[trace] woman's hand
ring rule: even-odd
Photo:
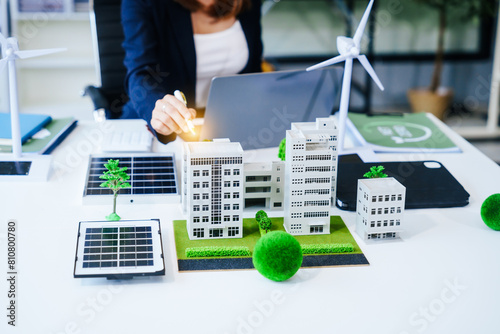
[[[196,112],[193,108],[188,108],[180,101],[172,95],[168,94],[161,99],[156,101],[155,107],[152,114],[151,124],[154,130],[158,133],[166,136],[171,134],[174,132],[178,134],[190,131],[186,119],[190,120],[196,117]]]

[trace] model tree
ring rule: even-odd
[[[383,170],[386,169],[382,166],[373,166],[369,169],[371,170],[363,175],[363,176],[367,178],[384,178],[388,176],[387,174],[383,173]]]
[[[283,138],[279,145],[279,149],[278,156],[279,157],[281,161],[285,161],[286,143],[286,138]]]
[[[121,219],[116,213],[116,201],[119,191],[122,189],[131,187],[131,185],[126,181],[130,179],[130,176],[126,173],[127,167],[119,167],[119,160],[110,159],[107,164],[103,164],[107,170],[103,172],[105,173],[99,177],[107,181],[100,184],[101,187],[106,187],[112,190],[113,194],[113,212],[109,215],[105,218],[110,221],[117,221]]]
[[[270,218],[268,218],[267,213],[263,210],[259,210],[256,214],[255,218],[257,222],[262,235],[263,235],[270,231],[272,226],[272,223]]]

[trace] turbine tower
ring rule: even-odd
[[[360,44],[373,4],[374,0],[371,0],[366,9],[353,38],[342,36],[337,36],[337,48],[340,55],[305,69],[308,71],[332,65],[340,62],[345,61],[345,65],[343,79],[339,113],[339,136],[338,147],[341,152],[343,149],[345,132],[346,130],[346,123],[349,104],[352,74],[353,59],[355,58],[359,60],[361,64],[382,91],[385,90],[373,68],[370,64],[366,56],[360,53]]]

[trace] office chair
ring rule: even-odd
[[[100,82],[100,87],[90,85],[84,88],[84,95],[88,96],[92,99],[94,106],[94,118],[98,120],[119,118],[122,112],[122,107],[129,99],[125,91],[124,82],[126,74],[126,69],[123,63],[125,52],[122,47],[122,43],[124,39],[124,35],[121,23],[121,0],[90,0],[90,14],[92,34],[95,58],[97,66],[97,76]]]

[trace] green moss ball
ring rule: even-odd
[[[500,193],[494,194],[488,197],[483,203],[481,207],[481,216],[485,224],[492,229],[498,231],[500,230]]]
[[[291,235],[282,231],[273,231],[266,234],[259,239],[255,246],[253,254],[253,263],[255,267],[264,277],[277,282],[286,280],[290,278],[297,272],[301,265],[303,258],[301,246],[297,240]]]

